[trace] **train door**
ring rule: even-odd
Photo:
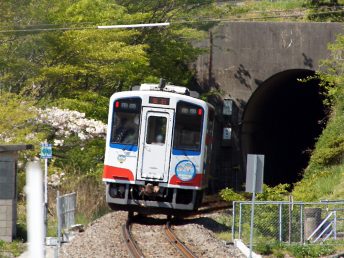
[[[139,167],[137,173],[137,178],[143,180],[149,179],[161,182],[167,182],[169,169],[171,147],[172,127],[173,115],[174,111],[172,110],[144,107],[142,114],[142,123],[140,135]]]

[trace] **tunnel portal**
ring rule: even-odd
[[[265,154],[264,183],[270,186],[276,185],[280,183],[287,183],[291,184],[296,182],[301,178],[303,170],[307,166],[311,152],[317,139],[326,123],[326,109],[323,103],[323,96],[319,84],[319,80],[313,79],[303,82],[299,80],[314,75],[314,71],[298,69],[281,72],[271,77],[264,82],[259,87],[253,94],[249,100],[244,111],[243,115],[241,135],[241,143],[244,160],[248,154]]]

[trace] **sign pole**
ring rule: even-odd
[[[264,161],[264,155],[252,154],[248,154],[247,156],[246,181],[246,192],[248,192],[252,193],[251,213],[250,234],[250,238],[249,249],[250,247],[249,257],[252,258],[253,248],[254,221],[255,200],[255,196],[257,192],[260,193],[263,191],[263,183]]]
[[[47,188],[48,184],[48,160],[46,157],[45,161],[45,165],[44,178],[44,194],[45,192],[44,201],[46,205],[48,202],[48,186]]]
[[[253,183],[252,187],[253,187],[252,191],[252,195],[251,212],[251,216],[250,235],[250,251],[249,258],[252,258],[253,239],[254,221],[254,213],[255,203],[256,185],[257,167],[257,156],[255,156],[253,166]]]
[[[44,180],[44,212],[45,218],[44,216],[45,226],[45,237],[47,236],[48,222],[48,215],[47,217],[48,211],[48,160],[46,157],[45,162]]]
[[[45,226],[44,233],[45,237],[47,236],[48,222],[48,159],[52,158],[52,148],[51,144],[48,144],[46,139],[45,142],[41,144],[41,151],[40,153],[41,159],[44,159],[45,166],[44,173],[44,189],[44,205],[43,203],[44,209],[44,228]]]

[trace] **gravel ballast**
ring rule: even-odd
[[[96,220],[86,227],[84,232],[77,233],[70,243],[63,244],[60,250],[60,257],[64,258],[75,257],[113,257],[130,257],[122,238],[122,226],[125,222],[127,218],[127,212],[119,211],[114,211]],[[211,215],[194,218],[187,218],[172,226],[177,236],[181,240],[199,257],[246,257],[240,251],[230,244],[216,238],[214,231],[218,231],[218,224],[211,217]],[[166,221],[166,216],[160,215],[155,215],[142,218],[132,225],[132,234],[143,254],[147,257],[182,257],[175,254],[174,248],[167,240],[163,232],[162,227]]]

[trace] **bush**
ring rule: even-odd
[[[284,243],[276,242],[276,241],[264,238],[262,239],[260,239],[254,249],[255,252],[264,255],[271,255],[274,257],[285,257],[286,250],[286,246]]]
[[[264,200],[276,201],[285,200],[289,194],[289,189],[292,187],[288,184],[280,184],[274,187],[270,187],[264,184],[263,187],[263,192],[258,194],[257,195],[257,200],[266,201]],[[227,187],[227,188],[221,190],[219,194],[222,199],[226,201],[244,201],[250,199],[248,193],[238,193],[236,192],[232,189]]]
[[[55,209],[56,192],[59,190],[61,195],[73,192],[76,192],[77,196],[77,217],[82,218],[83,221],[89,221],[104,214],[109,210],[105,198],[105,187],[101,179],[102,175],[102,166],[100,165],[94,170],[86,172],[79,172],[75,171],[74,168],[64,169],[63,172],[57,169],[54,175],[50,176],[49,181],[51,182],[49,191],[50,191],[49,197],[51,206],[49,208],[53,211],[52,214],[56,214]],[[54,177],[56,180],[55,185],[50,178]]]
[[[64,146],[59,146],[55,147],[54,155],[58,157],[54,160],[55,166],[69,170],[80,171],[83,173],[86,173],[95,169],[99,164],[103,164],[105,145],[105,140],[100,138],[93,139],[82,142],[76,137],[70,137],[65,139]]]
[[[260,239],[256,246],[254,247],[254,251],[260,254],[265,255],[273,255],[273,257],[285,257],[285,253],[288,252],[293,255],[293,257],[299,258],[310,257],[318,257],[330,255],[335,253],[335,249],[333,246],[329,245],[322,244],[318,245],[306,245],[298,244],[288,245],[281,243],[272,241],[272,242],[267,239]]]
[[[342,199],[344,193],[342,184],[344,177],[344,165],[338,165],[336,166],[331,166],[327,167],[317,170],[313,169],[311,174],[307,174],[303,180],[295,184],[294,188],[293,193],[295,200],[306,201],[318,201],[321,199]],[[312,189],[311,191],[308,189]]]
[[[1,240],[0,241],[0,257],[13,257],[12,256],[16,257],[20,255],[25,249],[25,247],[23,243],[19,241],[16,240],[10,243],[5,242]],[[2,254],[2,252],[4,252],[4,256]]]
[[[293,255],[297,258],[308,257],[319,257],[332,254],[335,253],[335,249],[333,246],[327,245],[303,245],[300,244],[296,245],[291,245],[287,247],[287,250]]]
[[[256,246],[254,247],[254,251],[260,254],[265,255],[269,255],[273,253],[273,247],[274,243],[270,243],[265,241],[263,242],[258,242]]]
[[[231,202],[232,201],[243,201],[247,199],[242,195],[238,193],[234,192],[234,190],[230,188],[224,188],[226,189],[222,189],[219,194],[220,196],[223,200]]]
[[[263,192],[258,194],[257,195],[257,200],[265,201],[269,200],[270,201],[281,201],[286,199],[289,194],[290,185],[288,184],[278,184],[278,185],[274,187],[270,187],[264,184],[263,187]]]

